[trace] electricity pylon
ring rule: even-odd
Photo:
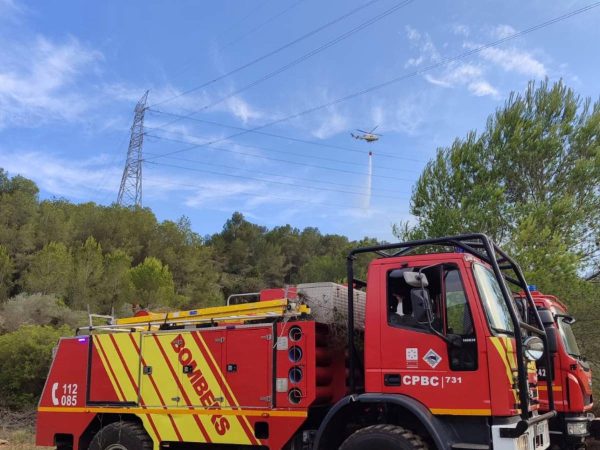
[[[144,130],[144,117],[146,109],[146,103],[149,91],[148,89],[136,105],[134,112],[134,119],[131,128],[131,132],[127,156],[117,200],[118,205],[125,206],[142,207],[142,153]]]

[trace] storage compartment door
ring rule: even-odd
[[[272,403],[272,383],[273,375],[272,371],[273,339],[272,326],[266,327],[229,329],[226,334],[226,353],[223,370],[232,393],[234,402],[243,407],[270,407]]]
[[[178,350],[185,348],[186,341],[183,334],[175,333],[149,333],[143,335],[141,350],[142,354],[140,379],[141,399],[146,407],[159,407],[166,406],[171,407],[180,406],[187,406],[182,380],[183,376],[182,367],[178,360]]]

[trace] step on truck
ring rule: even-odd
[[[573,450],[584,449],[586,445],[586,438],[592,435],[596,438],[600,437],[599,423],[591,412],[593,407],[592,386],[592,374],[590,365],[582,355],[572,328],[575,319],[569,312],[567,306],[555,296],[539,292],[536,286],[530,285],[529,290],[548,337],[551,365],[547,366],[543,358],[537,364],[538,378],[542,383],[549,376],[552,380],[557,416],[549,421],[551,441],[556,448]],[[549,407],[546,386],[539,386],[540,411],[547,411]],[[516,297],[523,305],[524,297],[522,292]]]
[[[358,450],[439,449],[543,450],[550,447],[548,421],[555,416],[552,377],[543,382],[548,394],[546,412],[540,412],[535,362],[545,354],[549,365],[547,336],[519,266],[485,235],[471,234],[354,249],[347,257],[348,285],[334,288],[344,297],[293,293],[250,303],[113,320],[102,326],[91,324],[59,342],[38,409],[37,444],[65,450],[134,450],[185,449]],[[534,321],[521,321],[510,288],[525,291],[526,304],[532,308]],[[372,258],[364,281],[355,277],[355,264],[361,254]]]

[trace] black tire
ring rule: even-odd
[[[370,426],[359,430],[348,437],[340,446],[339,450],[427,450],[428,447],[421,437],[413,432],[399,426],[386,424]]]
[[[90,444],[89,450],[105,450],[109,449],[120,450],[153,450],[153,444],[152,440],[141,425],[131,422],[115,422],[104,427],[95,435]]]

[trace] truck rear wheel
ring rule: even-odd
[[[89,450],[152,450],[153,444],[151,439],[141,425],[131,422],[115,422],[104,427],[95,435],[89,447]]]
[[[381,425],[374,425],[358,430],[346,439],[341,446],[339,450],[427,450],[428,446],[419,435],[399,426],[385,424]]]

